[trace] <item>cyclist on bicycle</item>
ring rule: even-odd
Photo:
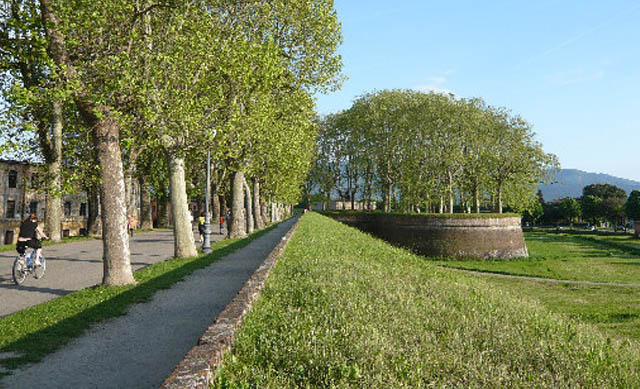
[[[32,213],[21,223],[17,246],[28,247],[34,248],[36,251],[36,257],[35,266],[41,266],[40,259],[41,250],[42,246],[39,238],[49,239],[47,236],[38,225],[38,219],[36,213]]]

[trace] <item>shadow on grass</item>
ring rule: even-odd
[[[580,256],[587,257],[604,257],[615,255],[607,250],[617,250],[628,255],[623,257],[631,258],[640,257],[640,248],[636,247],[632,247],[627,244],[603,240],[591,237],[595,235],[605,236],[614,234],[589,234],[590,236],[585,236],[585,234],[571,233],[561,232],[563,233],[532,232],[527,234],[526,240],[547,243],[568,243],[575,244],[581,247],[584,251]],[[618,257],[624,256],[620,253],[614,253]]]
[[[116,295],[104,301],[85,309],[78,308],[78,312],[54,324],[33,333],[26,334],[19,339],[0,348],[0,353],[14,353],[18,355],[0,360],[0,365],[10,369],[15,369],[26,364],[38,362],[45,356],[54,352],[75,338],[81,335],[93,325],[107,319],[125,315],[129,307],[135,304],[149,301],[158,290],[167,289],[195,271],[209,265],[256,240],[277,227],[278,224],[274,224],[245,238],[213,251],[208,255],[187,259],[173,259],[147,267],[146,271],[153,271],[152,267],[165,266],[171,261],[184,262],[183,264],[176,264],[175,268],[155,276],[151,276],[145,280],[139,280],[138,285],[125,287],[110,287],[96,286],[76,292],[26,310],[32,312],[28,319],[31,323],[38,318],[38,313],[46,314],[48,308],[53,310],[64,304],[66,298],[71,298],[78,293],[87,293],[90,299],[103,291],[115,291]],[[4,317],[3,321],[9,319],[16,314]],[[0,377],[7,374],[0,371]],[[136,279],[141,275],[136,271]]]

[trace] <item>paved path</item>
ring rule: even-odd
[[[0,253],[0,317],[78,290],[101,283],[103,271],[103,240],[96,240],[83,241],[44,247],[43,252],[47,261],[47,267],[45,275],[42,279],[37,280],[29,276],[22,285],[17,286],[13,283],[11,274],[13,262],[17,254],[15,250]],[[152,232],[136,233],[130,241],[131,261],[134,270],[172,257],[174,253],[174,245],[173,234],[171,230],[157,230]],[[222,239],[222,235],[215,233],[211,235],[212,241]]]
[[[0,380],[0,387],[20,388],[156,388],[161,385],[218,315],[237,293],[294,224],[296,217],[282,223],[255,241],[205,268],[198,270],[168,290],[158,291],[150,302],[132,306],[126,315],[100,323],[60,350],[46,357],[39,363],[28,367]]]

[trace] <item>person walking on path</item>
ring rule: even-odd
[[[204,213],[200,213],[202,214],[198,217],[198,226],[199,238],[199,242],[197,243],[201,243],[204,242],[205,234],[206,233],[205,228],[205,217]]]
[[[36,213],[32,213],[21,223],[17,246],[18,253],[23,248],[30,247],[36,249],[36,255],[35,266],[41,266],[40,258],[42,247],[40,238],[48,239],[48,237],[38,225],[38,219]]]
[[[129,234],[132,238],[134,230],[136,226],[136,221],[133,215],[128,215],[127,219],[128,229]]]

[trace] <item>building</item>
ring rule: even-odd
[[[40,186],[40,174],[37,166],[31,163],[6,160],[0,160],[0,238],[3,244],[13,244],[17,241],[18,231],[21,221],[31,213],[36,213],[40,220],[44,220],[46,213],[46,194],[38,190]],[[64,237],[85,234],[88,212],[88,207],[86,193],[75,194],[64,195],[62,201],[63,212],[62,231]]]

